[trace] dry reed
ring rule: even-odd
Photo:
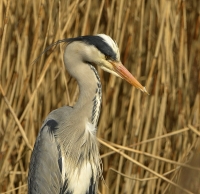
[[[103,91],[103,97],[102,110],[97,134],[104,168],[103,174],[105,181],[100,181],[99,192],[103,194],[135,193],[140,194],[179,193],[200,193],[199,187],[200,181],[200,165],[199,161],[200,149],[199,139],[200,111],[200,7],[199,1],[164,0],[134,1],[128,0],[110,0],[94,1],[74,0],[22,1],[0,0],[0,7],[0,160],[0,193],[27,193],[27,177],[31,151],[42,122],[51,110],[66,105],[74,105],[78,95],[78,88],[76,83],[65,71],[62,58],[63,46],[61,45],[46,53],[34,64],[32,63],[46,47],[57,40],[87,34],[106,33],[115,39],[120,49],[122,62],[146,87],[151,96],[146,95],[132,87],[127,83],[98,69],[102,81]]]

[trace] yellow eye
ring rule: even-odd
[[[107,60],[112,59],[110,57],[105,55],[105,59]]]

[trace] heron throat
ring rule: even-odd
[[[90,66],[90,67],[93,71],[96,77],[97,83],[96,92],[95,90],[95,95],[92,101],[93,101],[93,106],[91,118],[91,123],[95,126],[97,126],[99,118],[101,108],[102,94],[102,89],[101,85],[100,78],[95,68],[91,65]]]

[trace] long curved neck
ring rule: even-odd
[[[79,96],[78,100],[73,108],[79,110],[83,114],[88,117],[88,120],[93,124],[96,126],[97,126],[98,121],[100,113],[102,96],[102,91],[100,79],[98,74],[96,70],[92,65],[88,64],[87,63],[87,67],[85,64],[84,69],[84,75],[86,76],[74,76],[77,80],[79,87]]]
[[[75,118],[77,117],[81,118],[86,119],[90,122],[96,126],[97,124],[100,112],[102,94],[101,91],[101,84],[100,79],[96,70],[92,65],[86,62],[93,58],[96,52],[92,52],[92,49],[96,51],[94,47],[90,47],[90,50],[84,43],[78,42],[74,42],[67,45],[67,46],[64,53],[64,62],[67,70],[70,74],[73,77],[77,80],[79,87],[79,97],[73,109],[73,113],[72,113]]]

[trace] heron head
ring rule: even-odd
[[[81,51],[82,52],[78,55],[81,56],[83,61],[86,62],[95,64],[101,67],[103,70],[115,75],[125,80],[138,89],[148,94],[144,86],[141,85],[136,79],[124,66],[121,62],[120,60],[120,56],[119,49],[115,41],[112,40],[112,38],[104,34],[98,34],[94,36],[82,36],[75,38],[68,39],[68,44],[69,44],[73,42],[77,42],[82,43],[77,46],[76,47],[76,52],[77,52]],[[84,46],[84,50],[82,47],[80,46]],[[79,46],[80,48],[78,49]]]

